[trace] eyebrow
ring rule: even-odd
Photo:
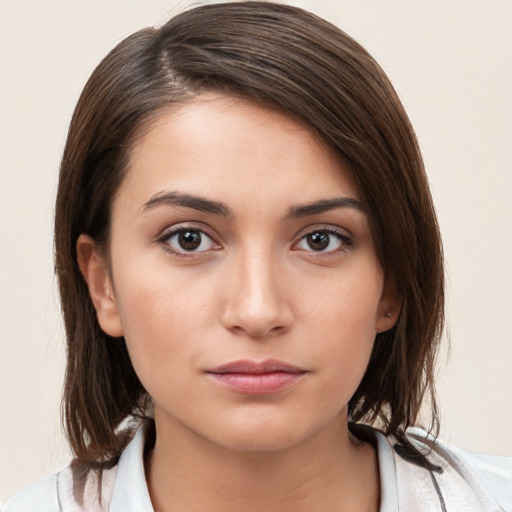
[[[292,206],[287,213],[286,218],[291,219],[297,219],[321,213],[339,208],[351,208],[360,211],[364,210],[361,202],[356,199],[349,197],[335,197],[337,198],[325,199],[301,205]]]
[[[160,206],[180,206],[190,208],[207,213],[211,213],[225,217],[231,217],[232,213],[231,209],[222,203],[210,200],[186,193],[174,192],[159,192],[151,197],[143,206],[141,210],[142,213]]]
[[[174,192],[160,192],[154,195],[145,203],[141,209],[142,213],[160,206],[180,206],[190,208],[207,213],[211,213],[225,217],[232,217],[234,212],[226,205],[222,203],[186,193]],[[321,213],[339,208],[351,208],[359,211],[363,211],[363,207],[361,202],[353,198],[345,196],[328,199],[324,199],[304,204],[297,205],[290,207],[284,219],[297,219]]]

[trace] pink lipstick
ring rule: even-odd
[[[275,393],[288,388],[300,380],[307,372],[302,369],[277,360],[266,360],[262,362],[255,362],[247,360],[242,360],[226,364],[207,371],[207,373],[217,380],[222,385],[238,393],[255,395]]]

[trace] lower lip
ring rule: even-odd
[[[257,374],[241,373],[214,373],[210,374],[222,385],[234,391],[245,394],[252,394],[254,395],[275,393],[287,389],[295,384],[303,377],[304,373],[280,372],[274,372],[270,373]]]

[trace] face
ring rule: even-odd
[[[362,379],[377,332],[392,328],[393,297],[386,292],[382,269],[375,252],[367,217],[347,169],[306,127],[283,115],[247,102],[223,96],[205,95],[169,114],[163,114],[134,146],[126,177],[113,204],[109,262],[105,261],[85,236],[79,243],[80,264],[90,288],[102,328],[112,336],[124,336],[137,375],[154,400],[157,429],[181,430],[221,446],[238,450],[274,450],[293,445],[318,434],[330,425],[347,422],[347,404]]]

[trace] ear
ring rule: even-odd
[[[104,253],[98,247],[92,238],[83,234],[78,238],[77,245],[77,259],[80,270],[88,286],[90,296],[96,311],[99,324],[104,332],[113,337],[119,337],[124,334],[116,300],[114,294],[111,280],[106,259]]]
[[[401,308],[401,300],[393,283],[387,282],[384,286],[377,313],[376,324],[376,332],[379,333],[390,330],[397,322]]]

